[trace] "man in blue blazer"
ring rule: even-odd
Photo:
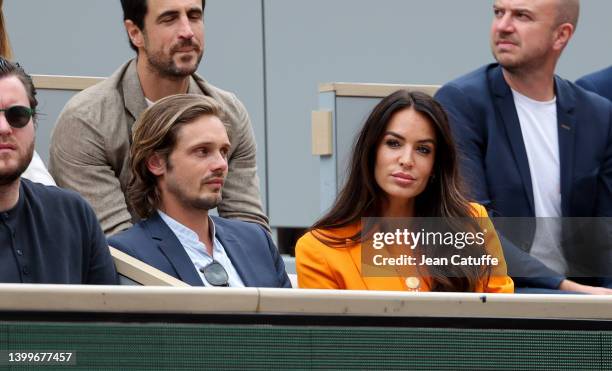
[[[552,0],[528,2],[516,0],[496,0],[494,7],[494,17],[491,30],[491,47],[497,63],[482,67],[445,85],[437,92],[436,97],[446,109],[461,154],[462,172],[473,198],[486,206],[494,217],[525,217],[512,222],[513,226],[499,226],[509,271],[519,292],[543,292],[547,289],[608,294],[612,291],[599,286],[605,283],[600,276],[608,276],[611,257],[607,242],[589,247],[569,242],[569,233],[575,234],[560,217],[612,217],[612,104],[599,96],[586,91],[554,74],[556,63],[575,30],[579,9],[578,0]],[[566,274],[597,277],[582,284],[566,278]],[[537,223],[552,223],[547,235],[542,234],[533,217],[541,217]],[[599,235],[607,236],[607,226],[599,223]]]
[[[228,155],[230,146],[225,115],[219,105],[210,97],[184,94],[170,96],[159,100],[144,112],[134,126],[130,163],[132,177],[127,190],[127,202],[143,220],[129,229],[110,238],[109,244],[150,265],[191,285],[200,286],[253,287],[291,287],[282,259],[267,232],[258,224],[209,216],[209,210],[217,206],[221,200],[223,186],[228,170]]]
[[[603,97],[607,98],[608,100],[612,101],[612,66],[585,76],[576,81],[576,84]]]

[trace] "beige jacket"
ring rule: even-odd
[[[130,60],[106,80],[75,95],[66,105],[60,115],[52,135],[50,151],[50,171],[59,186],[75,190],[85,197],[92,205],[105,233],[110,235],[130,227],[139,218],[128,208],[124,195],[130,178],[129,159],[132,126],[137,118],[146,108],[146,103],[137,73],[135,60]],[[246,109],[235,95],[212,86],[198,76],[194,74],[190,80],[189,93],[202,94],[212,97],[224,106],[230,122],[230,136],[232,144],[229,155],[229,172],[222,192],[223,200],[218,207],[219,214],[224,217],[256,222],[268,228],[268,220],[262,210],[259,189],[259,181],[256,171],[256,145],[252,128]]]

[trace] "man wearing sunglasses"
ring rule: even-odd
[[[128,156],[131,143],[132,126],[140,114],[153,102],[172,94],[189,93],[210,96],[221,104],[228,115],[234,137],[228,157],[229,170],[224,193],[226,197],[218,206],[219,214],[226,217],[256,222],[268,228],[268,220],[262,210],[256,164],[256,146],[252,126],[246,109],[234,94],[216,88],[196,74],[204,49],[204,0],[122,0],[125,26],[131,47],[137,52],[137,57],[123,65],[108,79],[78,94],[69,101],[58,119],[51,141],[49,169],[59,186],[75,190],[84,196],[92,205],[106,234],[110,235],[129,228],[138,219],[136,213],[127,207],[124,196],[129,180]]]
[[[183,94],[163,98],[146,110],[135,124],[130,159],[131,179],[126,194],[128,202],[143,220],[128,230],[112,236],[109,240],[109,244],[193,286],[266,287],[291,287],[283,262],[268,233],[259,224],[210,216],[208,211],[216,207],[222,199],[222,191],[228,171],[228,160],[231,144],[227,129],[227,119],[220,105],[211,98],[192,94]]]
[[[0,57],[0,282],[7,283],[117,284],[117,276],[104,235],[92,210],[86,202],[77,194],[54,187],[31,182],[20,177],[32,160],[34,148],[36,106],[35,89],[29,76],[17,65]]]

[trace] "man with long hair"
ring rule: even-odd
[[[197,286],[262,287],[291,287],[283,262],[269,235],[260,224],[209,216],[209,210],[215,208],[222,200],[222,192],[228,171],[228,158],[231,146],[226,127],[227,119],[219,104],[210,98],[190,94],[171,96],[161,99],[143,113],[135,125],[130,160],[131,179],[127,191],[127,201],[142,220],[131,228],[110,238],[111,245],[191,285]]]

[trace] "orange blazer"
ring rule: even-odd
[[[296,247],[296,265],[299,288],[328,289],[366,290],[400,291],[409,290],[405,278],[398,275],[390,277],[371,277],[362,275],[361,250],[361,244],[354,244],[348,243],[343,247],[330,247],[323,243],[314,236],[312,232],[308,232],[298,240]],[[480,292],[501,293],[514,293],[514,283],[507,273],[505,262],[499,239],[484,207],[473,203],[474,217],[485,218],[485,227],[487,231],[485,241],[485,247],[488,254],[499,259],[499,265],[491,275],[487,285],[483,282],[476,291]],[[358,232],[361,227],[359,222],[353,225],[333,230],[325,230],[325,235],[345,238]],[[417,291],[430,291],[427,278],[423,277],[419,279],[420,285]]]

